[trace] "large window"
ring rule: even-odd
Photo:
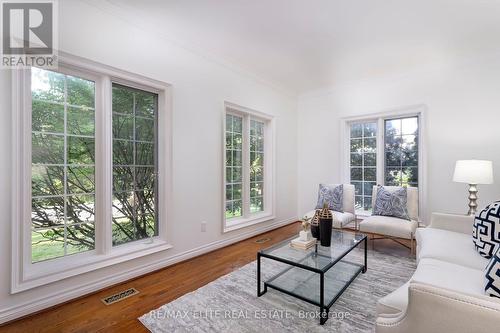
[[[16,184],[13,191],[15,205],[13,215],[13,272],[12,291],[17,292],[63,278],[169,248],[166,237],[166,206],[169,201],[168,189],[170,185],[170,121],[168,84],[96,64],[63,56],[58,71],[35,68],[14,72],[13,135],[14,176]]]
[[[346,121],[348,138],[348,170],[345,174],[351,184],[355,185],[355,205],[357,213],[361,215],[370,214],[372,207],[372,198],[373,186],[377,184],[392,186],[419,186],[419,176],[421,172],[419,160],[419,145],[420,117],[418,113],[407,116],[394,116],[359,119],[351,121]]]
[[[273,147],[272,132],[272,118],[252,110],[234,105],[226,105],[224,137],[225,141],[224,150],[225,181],[224,190],[224,203],[225,231],[236,227],[267,220],[273,215],[272,177],[272,151]]]

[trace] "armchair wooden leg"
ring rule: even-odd
[[[411,253],[413,256],[415,249],[415,242],[414,237],[412,232],[411,234],[410,247]]]

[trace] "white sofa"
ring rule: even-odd
[[[359,231],[393,238],[410,239],[410,249],[413,254],[414,246],[414,238],[415,232],[418,226],[419,216],[418,212],[419,202],[418,188],[414,187],[407,187],[407,208],[410,221],[394,217],[373,215],[366,218],[359,223]],[[374,207],[376,198],[377,188],[376,184],[373,188],[372,207]],[[387,186],[385,188],[389,190],[395,190],[401,187]],[[370,238],[374,239],[373,234]]]
[[[355,210],[355,189],[354,185],[348,184],[343,184],[343,208],[344,212],[331,211],[334,216],[333,227],[336,228],[342,228],[351,223],[356,221]],[[315,209],[305,214],[305,216],[310,218],[315,214]]]
[[[478,254],[473,247],[472,234],[473,217],[445,214],[433,214],[430,226],[426,228],[418,228],[416,233],[417,245],[417,268],[411,280],[392,293],[379,300],[377,306],[376,333],[413,333],[446,332],[463,333],[500,332],[500,299],[488,296],[484,292],[484,269],[489,261]]]

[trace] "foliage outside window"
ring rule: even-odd
[[[156,201],[156,156],[155,151],[156,147],[156,121],[157,95],[147,92],[115,84],[112,89],[113,129],[113,168],[112,239],[113,246],[157,235],[158,231],[155,207]]]
[[[259,212],[264,210],[264,126],[265,126],[264,122],[252,119],[250,122],[250,212],[252,213]]]
[[[377,177],[377,122],[366,122],[362,123],[353,123],[350,127],[350,174],[351,184],[355,186],[355,206],[356,210],[360,210],[371,211],[372,205],[372,191],[373,187],[376,183]]]
[[[32,222],[32,262],[36,262],[94,249],[95,245],[94,207],[95,203],[95,127],[94,122],[95,108],[95,82],[42,69],[33,68],[31,72],[32,118],[32,208],[31,212]]]
[[[408,117],[410,118],[390,119],[385,120],[385,165],[384,176],[386,185],[401,186],[409,186],[418,187],[418,136],[419,132],[418,117]]]
[[[267,131],[270,120],[256,116],[245,109],[227,107],[225,118],[225,182],[224,186],[225,192],[224,216],[226,220],[234,224],[242,223],[271,212],[268,197],[270,190],[267,175],[269,164],[266,156],[268,150]]]

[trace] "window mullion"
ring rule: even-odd
[[[96,219],[95,223],[96,231],[96,248],[99,253],[108,253],[112,247],[111,239],[112,231],[112,131],[112,118],[111,85],[110,78],[106,76],[96,83],[96,112],[95,123],[96,131],[95,136],[96,148],[96,185]]]
[[[250,215],[250,117],[245,114],[243,124],[242,156],[243,164],[242,172],[243,178],[243,200],[242,204],[243,208],[243,217],[247,219]]]
[[[376,137],[377,143],[376,142],[377,150],[377,160],[376,165],[377,173],[376,171],[377,177],[377,184],[381,185],[385,185],[385,134],[384,136],[385,130],[384,118],[379,118],[377,124],[377,133]]]

